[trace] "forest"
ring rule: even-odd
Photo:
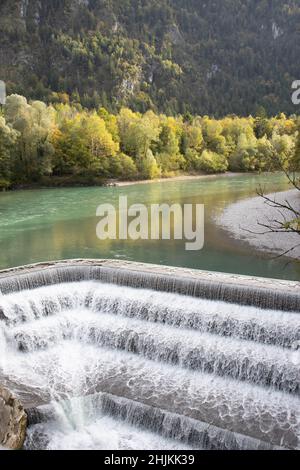
[[[228,171],[236,172],[288,170],[295,171],[299,169],[300,147],[300,119],[296,116],[289,117],[282,113],[270,119],[264,115],[244,117],[230,115],[220,119],[214,119],[207,116],[193,116],[188,113],[174,117],[155,113],[151,110],[142,114],[123,107],[115,115],[103,107],[91,110],[68,103],[55,103],[49,104],[39,101],[28,101],[24,96],[9,95],[0,115],[0,189],[7,189],[33,184],[55,186],[71,184],[103,184],[112,179],[128,180],[149,179],[186,174],[222,173]]]
[[[123,106],[144,114],[149,109],[155,112],[174,116],[187,113],[213,116],[219,118],[233,113],[241,116],[256,115],[263,107],[269,117],[281,112],[292,114],[297,111],[291,100],[291,87],[294,80],[299,80],[300,43],[299,39],[300,9],[299,0],[67,0],[0,0],[0,79],[6,82],[9,94],[18,94],[48,103],[64,100],[91,109],[103,107],[116,114]]]

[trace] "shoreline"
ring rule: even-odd
[[[245,175],[254,175],[259,174],[256,172],[228,172],[224,173],[203,174],[193,175],[180,175],[171,177],[161,178],[150,180],[135,180],[131,181],[127,180],[118,180],[108,179],[104,182],[100,183],[90,181],[78,183],[69,181],[65,184],[42,184],[34,183],[30,184],[18,185],[8,189],[0,191],[0,193],[7,193],[21,191],[52,189],[80,188],[95,187],[103,188],[120,187],[148,184],[169,182],[176,181],[189,181],[205,179],[224,178]]]
[[[268,253],[272,254],[276,257],[281,255],[294,246],[300,244],[300,236],[294,233],[265,233],[266,229],[258,224],[263,223],[267,224],[276,219],[282,220],[282,217],[286,217],[288,221],[292,219],[290,211],[286,211],[268,206],[264,200],[259,196],[239,201],[227,206],[221,215],[215,218],[216,225],[226,231],[230,237],[240,242],[248,245],[250,249],[253,248],[264,254]],[[280,192],[268,194],[268,197],[275,198],[277,202],[284,202],[287,198],[291,205],[300,211],[300,193],[295,189]],[[300,260],[300,246],[285,255],[286,258]]]
[[[124,187],[128,186],[155,183],[161,183],[173,181],[190,181],[202,179],[210,179],[218,177],[224,177],[222,178],[252,174],[256,174],[256,172],[227,172],[225,173],[202,174],[194,175],[180,175],[171,177],[161,178],[150,180],[125,181],[116,181],[114,185],[117,187]]]

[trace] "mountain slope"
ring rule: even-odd
[[[220,116],[231,113],[243,115],[254,114],[263,106],[270,115],[280,112],[294,113],[298,109],[291,103],[291,83],[300,77],[300,6],[298,0],[54,0],[0,0],[0,78],[8,83],[8,92],[18,92],[28,97],[49,101],[72,100],[88,107],[103,105],[114,110],[125,104],[140,112],[150,108],[172,114],[187,112]]]

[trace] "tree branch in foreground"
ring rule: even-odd
[[[255,231],[248,229],[242,229],[246,232],[256,235],[264,235],[272,233],[280,233],[285,234],[292,233],[300,236],[300,210],[296,209],[287,199],[281,202],[276,199],[276,195],[273,197],[266,195],[264,190],[261,186],[257,192],[258,196],[262,198],[267,206],[273,209],[275,209],[277,214],[273,216],[273,218],[264,223],[257,220],[257,225],[263,229],[263,231]],[[300,246],[300,241],[299,243],[287,249],[287,250],[272,258],[274,259],[286,256]],[[298,184],[298,180],[295,175],[291,176],[289,174],[289,180],[292,184],[294,188],[300,191],[300,187]]]

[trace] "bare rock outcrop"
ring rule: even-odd
[[[27,421],[27,415],[22,405],[18,399],[14,397],[10,391],[0,386],[0,446],[13,450],[22,449],[26,435]]]

